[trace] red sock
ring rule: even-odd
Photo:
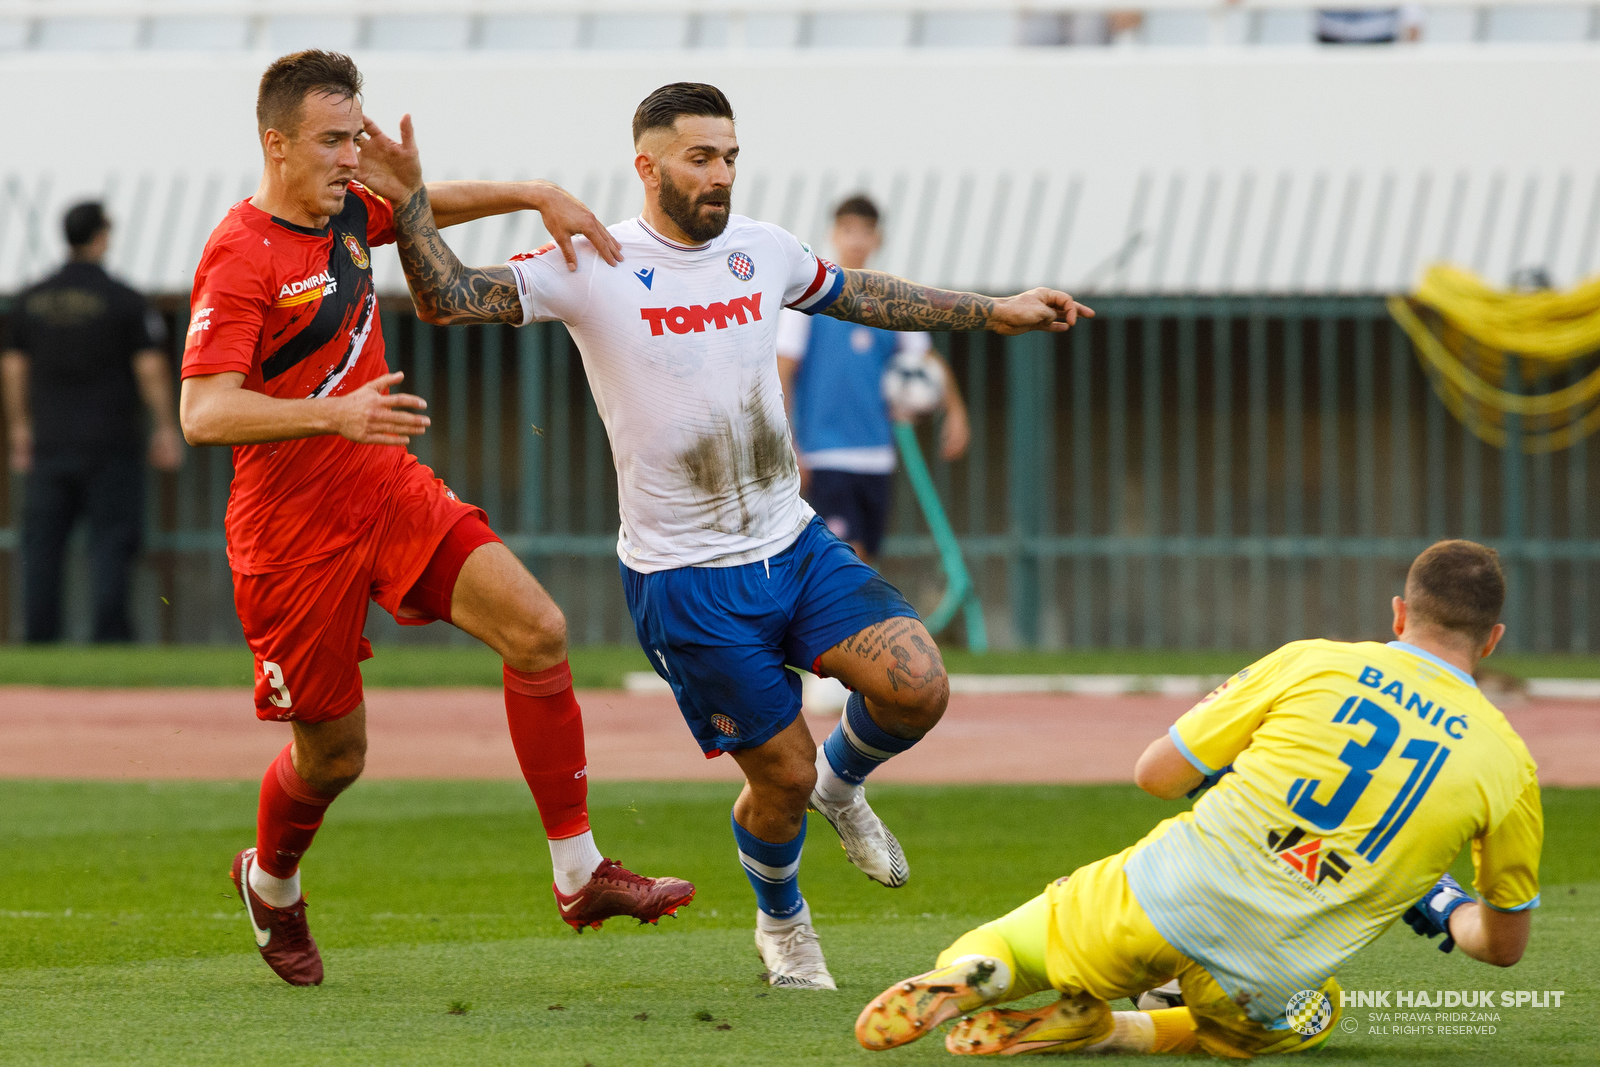
[[[586,803],[587,787],[585,747],[581,711],[574,694],[569,664],[565,659],[556,666],[537,672],[523,672],[504,666],[505,701],[511,738],[521,769],[534,797],[549,839],[573,837],[590,829]]]
[[[320,794],[305,783],[294,767],[291,754],[292,744],[285,747],[269,767],[263,779],[258,810],[257,863],[267,873],[279,878],[291,878],[321,824],[326,810],[335,798]]]

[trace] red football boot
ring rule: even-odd
[[[263,901],[249,885],[249,870],[255,863],[256,849],[252,847],[241,851],[234,859],[230,873],[232,880],[242,899],[261,955],[279,977],[293,985],[320,985],[325,974],[318,948],[310,934],[305,913],[306,903],[304,897],[288,908],[274,908]]]
[[[692,883],[673,877],[649,878],[637,875],[610,859],[605,859],[577,893],[568,896],[552,885],[562,918],[580,934],[585,926],[599,929],[605,919],[620,916],[634,917],[643,923],[655,924],[664,915],[675,916],[678,909],[692,901],[696,890]]]

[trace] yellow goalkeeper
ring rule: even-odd
[[[1021,908],[962,936],[939,956],[935,970],[898,983],[870,1002],[857,1021],[857,1038],[867,1049],[885,1049],[916,1040],[957,1015],[945,1045],[953,1054],[1203,1051],[1230,1058],[1307,1050],[1325,1041],[1340,1014],[1336,969],[1402,916],[1419,932],[1492,965],[1511,966],[1523,955],[1537,903],[1542,819],[1535,765],[1521,739],[1477,689],[1471,673],[1503,636],[1504,577],[1493,549],[1457,539],[1436,543],[1415,560],[1394,609],[1394,643],[1305,641],[1288,644],[1230,679],[1183,716],[1142,754],[1134,774],[1141,789],[1168,800],[1211,786],[1190,811],[1166,820],[1136,845],[1057,880]],[[1111,1011],[1108,1001],[1140,994],[1176,978],[1184,1006],[1152,1011]],[[1477,901],[1444,873],[1470,842]],[[1050,988],[1062,993],[1057,1002],[1031,1011],[994,1007]]]

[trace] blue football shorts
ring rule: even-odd
[[[918,617],[903,595],[828,530],[820,518],[813,518],[792,546],[765,561],[729,567],[683,567],[643,575],[619,563],[627,601],[640,643],[658,674],[670,684],[682,714],[708,758],[725,751],[757,747],[790,725],[801,710],[801,679],[786,665],[816,672],[821,654],[872,625],[897,617]]]

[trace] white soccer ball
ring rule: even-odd
[[[893,357],[882,378],[882,395],[895,419],[907,421],[926,415],[938,409],[943,401],[946,387],[945,368],[929,351],[900,351]]]

